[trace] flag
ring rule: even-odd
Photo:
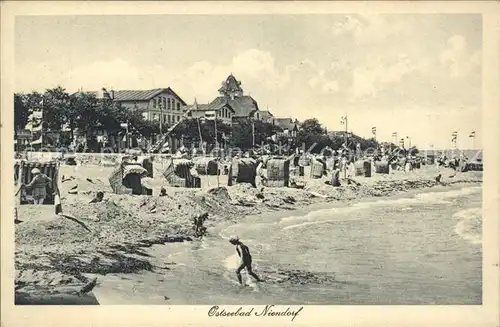
[[[458,134],[457,130],[456,132],[455,130],[452,134],[452,142],[456,142]]]
[[[345,124],[347,120],[347,116],[342,116],[341,118],[341,122],[340,122],[343,126]]]
[[[62,207],[60,197],[59,190],[56,190],[55,199],[54,198],[55,214],[57,215],[61,214],[63,211],[62,212]]]
[[[472,131],[469,136],[469,137],[474,138],[475,136],[475,131]]]
[[[42,130],[43,112],[41,111],[33,111],[28,117],[28,123],[25,127],[26,130],[29,130],[33,132],[40,131]]]
[[[397,137],[397,132],[393,132],[392,135],[392,137]]]
[[[215,120],[216,114],[216,112],[212,110],[213,111],[206,111],[205,114],[205,118],[208,120]]]
[[[376,127],[372,127],[372,134],[374,134],[375,136],[376,132]]]

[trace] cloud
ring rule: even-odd
[[[41,63],[37,65],[28,64],[19,66],[16,76],[16,87],[23,86],[22,91],[28,91],[35,90],[39,91],[59,85],[71,92],[82,88],[86,90],[98,90],[104,87],[119,89],[141,88],[146,83],[152,84],[153,80],[147,81],[144,77],[149,75],[137,67],[132,66],[128,61],[120,58],[116,58],[108,61],[98,61],[78,66],[70,70],[64,70],[55,63],[50,64],[46,63]]]
[[[226,63],[216,65],[206,61],[194,62],[186,71],[178,72],[171,82],[183,94],[191,94],[196,97],[198,101],[205,102],[211,101],[217,94],[218,89],[225,78],[232,72],[242,83],[242,87],[247,94],[265,96],[275,96],[277,92],[285,92],[289,94],[295,94],[305,87],[324,93],[338,92],[339,84],[336,80],[326,77],[325,72],[319,69],[315,63],[309,60],[305,60],[282,67],[278,66],[275,59],[271,53],[257,49],[248,49],[238,53]]]
[[[458,35],[454,35],[448,39],[447,48],[440,53],[440,63],[449,70],[450,77],[455,78],[466,77],[481,65],[481,50],[471,51],[469,49],[465,37]]]
[[[393,16],[389,15],[346,15],[346,16],[335,22],[331,29],[333,36],[351,36],[355,44],[360,45],[380,44],[382,42],[387,42],[390,37],[398,37],[402,34],[407,33],[411,33],[414,27],[404,19],[393,19]]]
[[[325,94],[330,94],[338,92],[340,90],[338,81],[329,79],[325,76],[325,72],[324,70],[320,70],[309,79],[308,84],[309,85],[311,89],[316,89],[322,93]]]
[[[116,89],[128,89],[138,87],[144,83],[143,76],[139,68],[131,66],[127,61],[119,58],[109,61],[98,61],[90,64],[77,67],[67,73],[66,80],[60,83],[69,89],[77,89],[81,87],[94,90],[99,89],[103,86]]]
[[[353,78],[351,92],[354,98],[360,98],[375,97],[379,92],[384,90],[392,85],[401,81],[405,76],[417,71],[421,71],[425,67],[425,63],[414,63],[407,54],[399,54],[393,61],[389,60],[392,58],[382,58],[381,56],[371,57],[367,58],[365,64],[361,65],[354,69],[352,74]]]
[[[347,15],[334,23],[331,29],[334,36],[339,36],[347,34],[353,34],[357,35],[364,29],[365,25],[358,19],[351,15]]]

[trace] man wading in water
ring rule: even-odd
[[[248,247],[241,242],[237,236],[232,236],[229,241],[230,243],[236,246],[236,250],[241,260],[241,264],[236,271],[237,277],[240,284],[243,285],[242,279],[241,272],[245,267],[249,275],[256,279],[259,283],[263,281],[252,271],[251,263],[252,265],[252,258]]]

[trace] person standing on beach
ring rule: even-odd
[[[254,278],[259,282],[263,281],[252,271],[252,257],[250,253],[249,248],[241,242],[237,236],[234,236],[229,239],[230,243],[236,246],[236,251],[238,255],[241,260],[240,264],[236,271],[237,277],[240,284],[243,285],[241,271],[245,268],[247,269],[247,273]]]
[[[348,164],[346,156],[343,154],[341,158],[341,165],[342,179],[346,179],[347,177],[347,171],[348,167],[347,164]]]
[[[49,177],[44,174],[42,174],[38,168],[34,168],[31,172],[33,176],[32,181],[25,187],[32,190],[32,196],[36,204],[42,204],[47,196],[46,187],[49,184],[53,182]]]

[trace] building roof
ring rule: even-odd
[[[284,129],[293,130],[297,126],[292,118],[274,118],[274,124]]]
[[[108,93],[114,92],[114,100],[119,102],[124,101],[148,101],[160,94],[166,92],[171,94],[177,98],[184,106],[186,105],[185,101],[181,98],[169,87],[165,88],[161,88],[146,90],[109,90]],[[98,98],[103,98],[103,91],[88,91],[87,93],[94,94]],[[82,93],[82,91],[74,93],[76,94]]]
[[[173,94],[185,107],[186,104],[183,99],[178,96],[170,87],[166,87],[168,88],[163,88],[147,90],[114,90],[114,101],[148,101],[160,94],[165,92]]]
[[[222,82],[220,89],[218,90],[219,92],[224,94],[228,94],[231,92],[235,92],[237,91],[243,93],[243,91],[241,87],[241,82],[236,80],[236,79],[231,73],[227,78],[226,80]]]
[[[270,118],[274,118],[274,117],[270,111],[266,110],[259,110],[259,113],[262,118],[262,119],[267,120],[272,119]]]
[[[233,112],[234,115],[235,111],[232,107],[227,101],[222,103],[222,101],[216,103],[212,102],[207,104],[200,104],[196,103],[188,106],[187,105],[186,110],[199,111],[207,111],[218,110],[226,106]]]
[[[250,96],[242,96],[234,97],[234,99],[222,96],[219,96],[210,103],[213,104],[228,103],[232,108],[235,112],[234,117],[239,118],[243,117],[247,118],[252,116],[254,112],[259,110],[257,102]]]

